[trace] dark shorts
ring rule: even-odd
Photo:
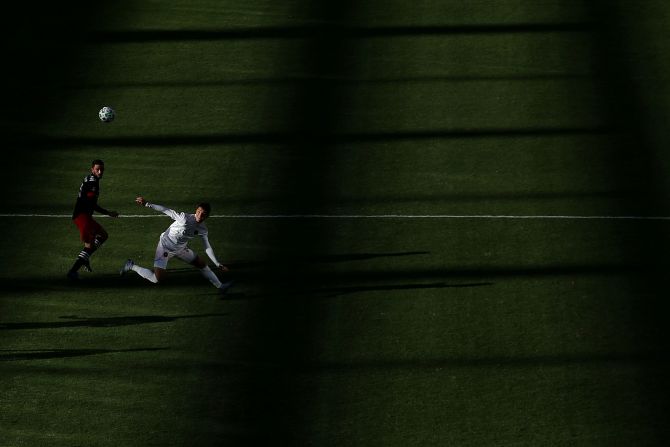
[[[86,243],[93,243],[95,236],[104,233],[104,230],[101,225],[94,220],[91,215],[85,214],[79,214],[73,221],[78,228],[80,232],[80,236],[82,241]]]

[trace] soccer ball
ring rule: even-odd
[[[99,114],[99,119],[103,122],[108,123],[113,121],[115,117],[115,112],[111,107],[105,106],[100,109]]]

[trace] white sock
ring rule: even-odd
[[[137,265],[133,265],[132,270],[136,272],[141,276],[149,281],[153,283],[157,283],[159,281],[156,277],[154,272],[146,268]]]
[[[219,288],[222,284],[218,278],[211,269],[207,266],[205,266],[201,271],[202,275],[210,281],[215,287]]]

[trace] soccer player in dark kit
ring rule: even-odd
[[[99,206],[97,202],[100,192],[100,180],[103,176],[104,170],[104,161],[97,159],[92,161],[91,173],[85,176],[80,187],[74,209],[72,218],[80,233],[81,239],[84,244],[84,248],[78,255],[72,267],[67,273],[67,277],[72,280],[76,280],[79,278],[78,271],[83,265],[90,273],[92,270],[90,264],[90,256],[108,239],[108,234],[102,226],[92,218],[93,211],[113,217],[118,217],[117,211],[109,211]]]

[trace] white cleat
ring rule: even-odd
[[[134,267],[134,262],[130,259],[128,259],[123,266],[120,271],[120,275],[123,275],[129,271],[132,270],[133,265]]]

